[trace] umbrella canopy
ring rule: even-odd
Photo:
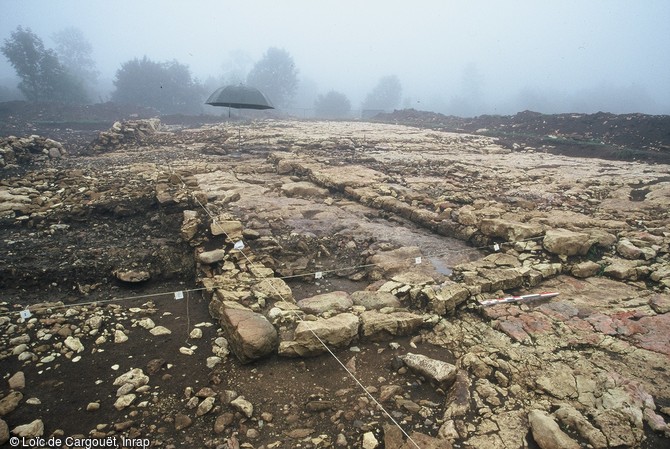
[[[214,106],[221,106],[230,107],[238,109],[256,109],[260,110],[267,109],[274,109],[270,101],[261,91],[256,88],[240,84],[227,86],[218,89],[207,99],[206,104]]]

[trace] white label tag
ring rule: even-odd
[[[183,296],[183,291],[177,291],[173,293],[176,301],[177,300],[183,299],[184,295]]]
[[[500,245],[497,243],[495,243],[493,247],[496,252],[500,251]]]
[[[415,260],[415,264],[421,264],[422,262],[422,257],[416,257]]]
[[[244,249],[245,245],[244,245],[243,241],[236,241],[234,245],[234,249],[239,250],[240,250]]]
[[[320,272],[315,272],[314,276],[315,278],[316,279],[321,279],[323,276],[323,272],[319,271]]]
[[[30,318],[32,315],[29,309],[25,309],[20,312],[20,317],[25,320],[26,319]]]

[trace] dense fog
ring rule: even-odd
[[[0,44],[7,44],[18,29],[31,31],[60,61],[84,85],[88,103],[131,98],[133,93],[118,94],[120,69],[130,70],[129,61],[138,61],[138,71],[153,62],[157,68],[180,73],[180,79],[195,86],[184,95],[194,97],[200,106],[211,92],[221,85],[258,80],[259,65],[273,48],[289,61],[297,81],[272,99],[278,107],[293,114],[311,116],[321,107],[357,117],[361,109],[413,108],[455,115],[512,114],[526,109],[546,113],[571,112],[594,112],[670,114],[670,26],[670,2],[647,0],[639,2],[613,0],[511,1],[285,1],[170,1],[162,0],[124,1],[61,0],[56,2],[32,0],[1,0]],[[21,79],[5,54],[0,54],[0,101],[27,97],[17,86]],[[78,46],[89,59],[77,60],[71,49]],[[180,89],[182,81],[174,81],[159,88]],[[184,112],[201,112],[190,105]]]

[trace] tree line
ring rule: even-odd
[[[86,104],[95,96],[95,88],[99,75],[92,57],[92,47],[78,28],[67,28],[53,35],[52,39],[57,44],[55,49],[46,48],[41,38],[29,29],[19,26],[4,42],[0,50],[14,68],[20,81],[17,87],[28,101],[39,102],[45,101]],[[202,112],[202,105],[208,94],[208,86],[192,76],[189,67],[175,60],[159,62],[145,56],[124,62],[116,72],[111,101],[155,108],[163,114],[197,114]],[[266,94],[278,109],[289,107],[298,89],[298,70],[290,53],[283,49],[270,47],[244,77],[240,72],[224,81],[244,82],[258,88]],[[392,75],[381,78],[362,103],[362,109],[379,110],[389,110],[399,105],[402,89],[397,76]],[[332,90],[315,98],[314,109],[316,117],[333,118],[347,118],[351,113],[351,103],[345,94]]]

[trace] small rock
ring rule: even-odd
[[[206,365],[208,369],[212,369],[216,366],[222,362],[222,361],[221,357],[215,356],[211,356],[206,359]]]
[[[146,281],[150,279],[150,275],[148,272],[139,270],[118,270],[113,273],[117,279],[123,282],[132,283],[138,283]]]
[[[143,373],[142,369],[138,368],[134,368],[116,378],[113,383],[114,386],[120,386],[126,384],[131,384],[133,388],[138,388],[149,383],[149,377]]]
[[[215,421],[214,426],[214,431],[216,434],[220,434],[224,432],[227,426],[229,426],[234,421],[234,417],[233,413],[227,412],[229,413],[224,413],[218,416]]]
[[[207,397],[199,404],[196,412],[196,416],[202,416],[210,412],[214,406],[215,398],[213,397]]]
[[[28,424],[20,425],[14,428],[11,432],[19,437],[23,437],[30,438],[42,436],[44,432],[44,425],[42,420],[38,419]]]
[[[301,439],[306,437],[313,433],[314,433],[314,429],[310,428],[298,428],[290,431],[285,434],[290,438],[297,439]]]
[[[114,343],[122,343],[128,340],[128,336],[122,331],[117,329],[114,334]]]
[[[244,399],[244,396],[240,396],[230,402],[230,405],[238,411],[244,414],[247,418],[251,418],[253,414],[253,405],[248,401]]]
[[[186,355],[193,355],[194,353],[193,349],[186,347],[180,347],[179,350],[180,353]]]
[[[0,419],[0,445],[1,445],[5,443],[9,440],[9,429],[7,423],[2,419]]]
[[[22,393],[18,391],[12,391],[6,396],[0,399],[0,416],[4,416],[16,409],[23,397]]]
[[[166,361],[165,360],[161,358],[156,358],[158,359],[153,359],[148,362],[146,366],[147,372],[150,376],[158,372],[162,369],[162,367],[166,365]]]
[[[347,439],[346,438],[344,434],[340,433],[339,433],[336,440],[335,445],[339,447],[347,447],[348,445]]]
[[[91,402],[87,405],[86,410],[89,411],[95,411],[99,409],[100,407],[100,403],[98,402]]]
[[[9,388],[13,390],[20,390],[24,388],[25,388],[25,376],[23,372],[22,371],[18,371],[8,379]]]
[[[199,328],[195,328],[190,332],[189,337],[189,338],[194,339],[198,339],[202,338],[203,333],[201,329]]]
[[[121,396],[115,401],[114,406],[117,410],[121,410],[127,407],[136,399],[136,395],[132,393],[128,393],[130,394],[125,394]]]
[[[83,352],[85,348],[84,347],[79,338],[70,336],[69,336],[65,339],[64,343],[68,348],[77,353]]]
[[[145,317],[147,318],[140,319],[137,323],[139,326],[145,329],[150,330],[154,328],[156,326],[154,322],[151,318]]]
[[[151,334],[155,336],[167,335],[171,334],[171,330],[170,330],[163,326],[155,326],[157,327],[153,327],[150,331]]]
[[[176,414],[174,418],[174,422],[175,430],[181,430],[189,427],[192,423],[192,422],[191,418],[186,415],[182,414]]]
[[[362,442],[362,448],[365,449],[375,449],[379,446],[379,442],[376,438],[372,432],[367,432],[363,435]]]

